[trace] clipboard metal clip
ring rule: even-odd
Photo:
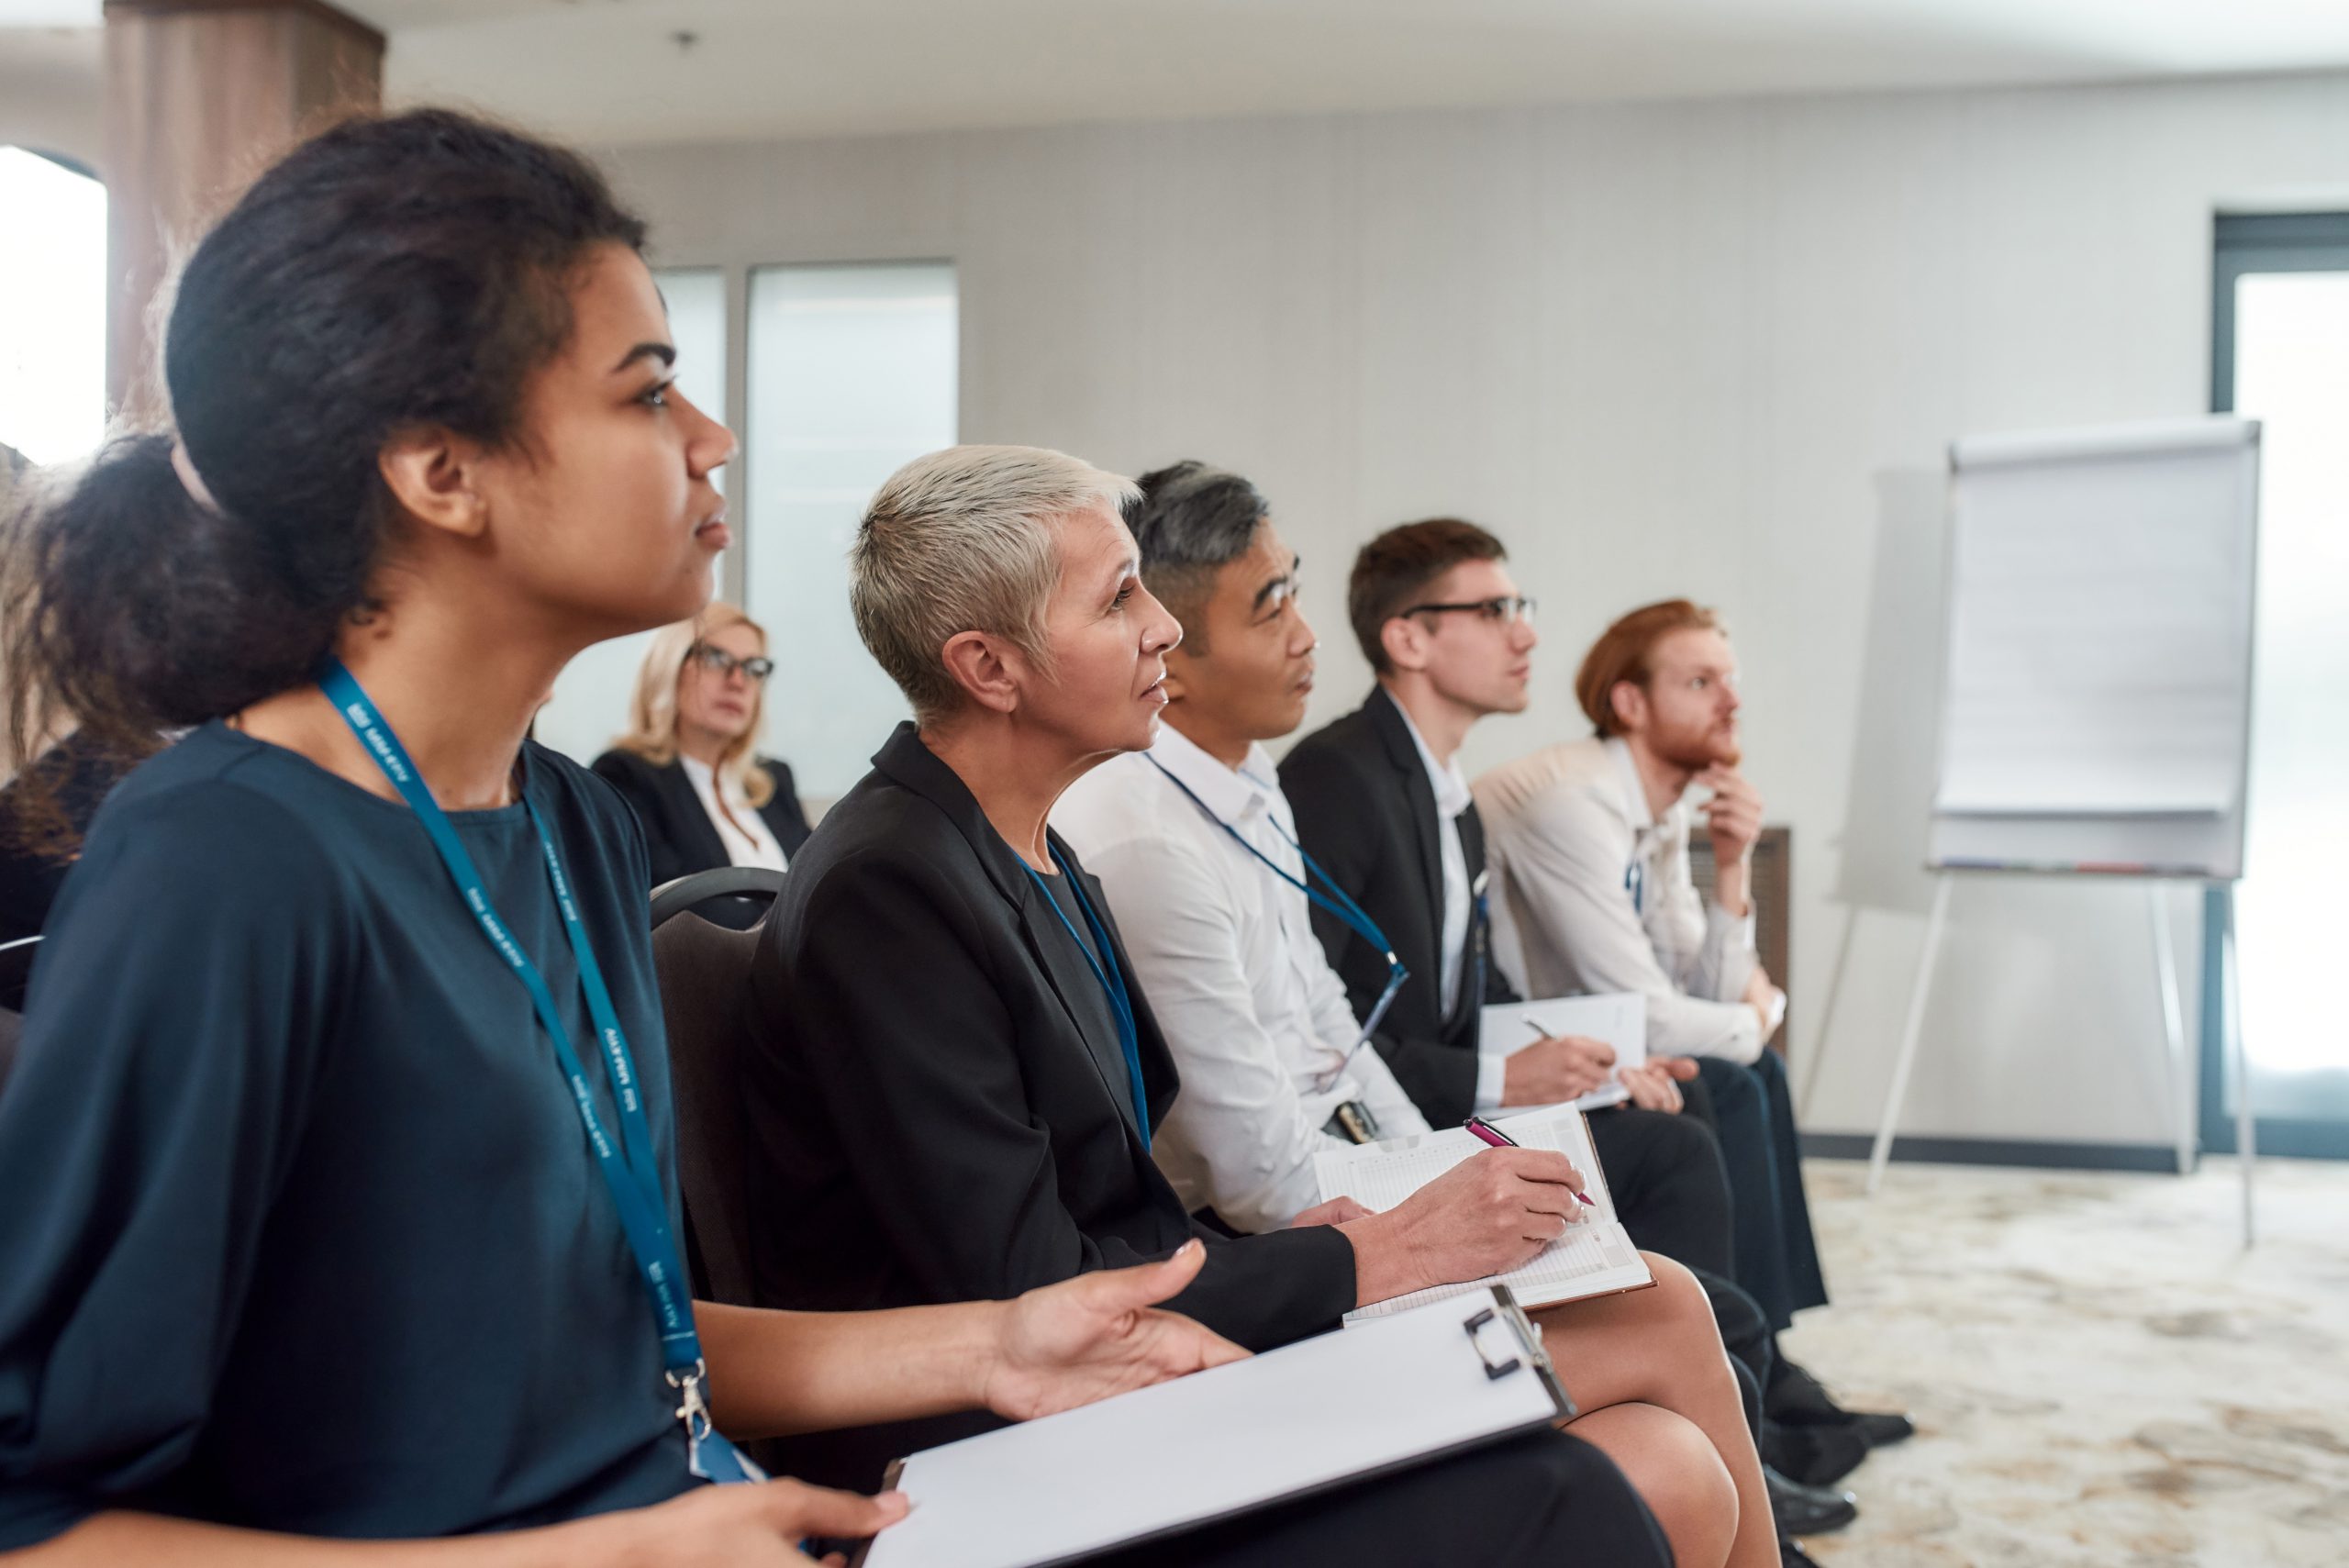
[[[1530,1364],[1557,1404],[1562,1418],[1570,1418],[1577,1413],[1575,1405],[1557,1380],[1553,1365],[1538,1330],[1505,1284],[1491,1287],[1493,1305],[1480,1309],[1462,1324],[1484,1367],[1488,1381],[1497,1381]],[[1485,1340],[1485,1330],[1495,1326],[1505,1327],[1515,1340],[1518,1353],[1497,1361]]]
[[[1521,1357],[1512,1356],[1505,1362],[1496,1362],[1481,1335],[1481,1330],[1499,1320],[1497,1309],[1488,1307],[1478,1311],[1464,1322],[1464,1329],[1483,1364],[1488,1381],[1495,1380],[1520,1370],[1523,1363]]]

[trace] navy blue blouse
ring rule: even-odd
[[[104,1508],[133,1507],[262,1529],[340,1537],[417,1537],[522,1527],[662,1500],[694,1485],[666,1388],[651,1309],[528,994],[479,932],[413,814],[284,751],[213,724],[143,765],[108,799],[57,903],[34,978],[20,1061],[0,1100],[0,1551],[46,1539]],[[609,786],[552,751],[529,746],[524,784],[558,841],[641,1074],[662,1169],[676,1208],[666,1048],[646,927],[647,856],[635,820]],[[528,812],[520,806],[451,815],[498,907],[562,1002],[580,1043],[594,1040]],[[583,1046],[609,1124],[597,1053]]]

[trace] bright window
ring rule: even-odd
[[[747,609],[766,626],[778,669],[765,713],[766,751],[792,764],[803,796],[835,798],[857,780],[906,707],[898,692],[863,648],[849,612],[846,558],[863,509],[881,483],[905,462],[957,439],[958,319],[956,276],[951,262],[766,267],[752,272],[749,294]]]
[[[106,196],[101,183],[51,160],[16,147],[0,147],[0,209],[8,239],[0,244],[0,440],[37,463],[54,463],[87,454],[101,441],[106,421]]]
[[[2259,604],[2246,876],[2237,894],[2245,1044],[2258,1067],[2282,1073],[2349,1068],[2349,1029],[2343,1027],[2338,962],[2342,888],[2349,884],[2349,821],[2342,814],[2343,779],[2349,769],[2349,272],[2249,272],[2236,282],[2235,409],[2263,422]]]

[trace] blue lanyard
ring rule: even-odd
[[[681,1392],[680,1418],[686,1426],[696,1473],[722,1481],[749,1480],[748,1467],[710,1424],[701,1385],[706,1373],[694,1319],[689,1282],[678,1261],[635,1065],[554,843],[535,804],[520,793],[542,848],[548,875],[604,1055],[621,1129],[618,1147],[597,1113],[584,1069],[548,984],[495,910],[472,859],[397,738],[340,660],[330,659],[318,682],[324,693],[411,807],[486,939],[525,986],[551,1041],[596,1163],[615,1201],[626,1238],[654,1310],[668,1381]]]
[[[1219,816],[1189,786],[1152,754],[1148,759],[1198,810],[1279,878],[1302,893],[1312,903],[1327,910],[1385,958],[1389,967],[1388,982],[1337,1068],[1322,1075],[1323,1086],[1334,1082],[1377,1028],[1410,973],[1393,950],[1383,931],[1348,894],[1270,816],[1266,819],[1278,836],[1295,851],[1309,876],[1318,877],[1328,889],[1328,895],[1282,867]]]
[[[1044,884],[1040,874],[1022,859],[1022,867],[1049,907],[1052,909],[1102,987],[1113,1014],[1129,1077],[1137,1127],[1145,1153],[1150,1151],[1152,1140],[1149,1113],[1139,1054],[1138,1029],[1130,999],[1107,931],[1076,876],[1055,848],[1049,851],[1085,917],[1099,954],[1098,959],[1079,937],[1067,914]]]
[[[1636,915],[1643,915],[1644,865],[1635,859],[1628,867],[1625,874],[1624,886],[1631,896]]]

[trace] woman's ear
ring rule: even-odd
[[[378,455],[379,474],[403,509],[423,525],[457,537],[478,538],[488,527],[489,510],[481,484],[484,450],[440,428],[426,427],[398,432],[386,441]]]
[[[981,706],[1008,715],[1019,706],[1019,681],[1026,667],[1016,653],[1001,648],[991,634],[969,629],[952,638],[941,650],[941,658],[951,676]]]

